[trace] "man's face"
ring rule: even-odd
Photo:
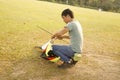
[[[66,16],[62,16],[63,21],[66,23],[68,23],[70,20],[70,16],[68,15]]]

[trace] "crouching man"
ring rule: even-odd
[[[60,57],[60,61],[57,62],[61,64],[58,65],[58,67],[64,67],[75,64],[77,61],[75,57],[79,57],[80,54],[81,56],[83,41],[83,37],[82,28],[79,22],[80,21],[74,20],[74,16],[73,12],[69,9],[65,9],[62,13],[61,16],[63,20],[66,24],[63,29],[62,29],[51,36],[51,39],[57,38],[58,39],[63,39],[65,38],[70,39],[70,45],[52,45],[54,54]],[[68,36],[64,35],[65,33],[69,33],[69,34]]]

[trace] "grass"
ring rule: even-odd
[[[75,7],[67,5],[52,3],[42,1],[30,0],[0,0],[0,79],[3,80],[71,80],[119,80],[120,78],[120,71],[119,66],[120,68],[120,36],[119,38],[120,32],[120,14],[116,13],[106,12],[99,12],[96,10],[89,9],[85,8]],[[83,27],[84,39],[83,56],[76,66],[70,69],[64,70],[57,68],[56,65],[44,60],[40,58],[39,57],[40,52],[36,51],[33,47],[37,45],[41,45],[43,44],[50,39],[50,35],[39,29],[37,26],[38,25],[49,31],[53,33],[62,28],[65,24],[62,20],[60,14],[61,16],[61,12],[66,8],[69,8],[73,10],[75,15],[75,18],[80,21]],[[63,41],[58,41],[58,40],[54,43],[65,44]]]

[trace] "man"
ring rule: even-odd
[[[59,56],[61,61],[62,61],[62,64],[59,65],[59,67],[64,67],[62,66],[74,64],[73,61],[75,61],[71,58],[73,57],[75,53],[81,54],[82,50],[83,40],[83,35],[81,26],[79,22],[75,20],[74,21],[74,16],[73,12],[69,9],[65,9],[62,13],[61,16],[64,21],[67,25],[61,30],[52,35],[51,39],[57,38],[58,39],[63,39],[65,38],[70,39],[70,45],[66,46],[67,45],[53,45],[52,48],[53,46],[53,51],[55,55]],[[63,35],[68,32],[69,34],[69,36]]]

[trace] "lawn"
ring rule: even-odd
[[[0,0],[0,80],[71,80],[119,80],[120,78],[120,13],[104,12],[105,11],[100,12],[97,10],[95,10],[67,5],[60,4],[41,1],[33,0]],[[84,40],[83,52],[81,60],[72,68],[64,70],[63,69],[59,69],[56,65],[45,60],[39,57],[39,56],[41,52],[34,50],[34,46],[43,44],[49,40],[51,36],[37,27],[38,25],[43,28],[49,31],[50,32],[54,33],[62,28],[66,25],[63,21],[61,17],[61,13],[65,8],[69,8],[73,10],[75,17],[75,19],[79,20],[83,28]],[[57,40],[56,39],[55,44],[66,44],[66,43],[62,41]]]

